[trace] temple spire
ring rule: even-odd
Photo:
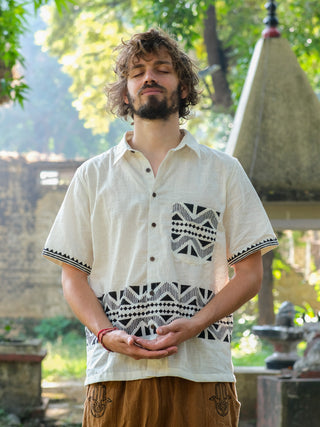
[[[263,38],[275,38],[280,37],[280,32],[277,27],[279,22],[278,21],[276,14],[277,5],[275,1],[271,0],[265,4],[265,8],[267,9],[268,13],[268,15],[263,21],[266,26],[266,27],[262,33]]]

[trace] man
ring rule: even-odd
[[[179,127],[179,118],[188,116],[190,106],[198,102],[198,78],[191,61],[166,34],[152,29],[145,33],[137,34],[119,46],[119,55],[116,65],[117,82],[108,88],[109,107],[120,116],[133,118],[133,132],[127,132],[120,143],[106,152],[84,163],[77,171],[46,243],[43,256],[63,266],[62,279],[64,295],[74,313],[87,328],[87,396],[83,426],[174,427],[237,426],[240,406],[236,396],[230,351],[233,312],[259,291],[262,277],[261,254],[276,246],[277,241],[261,203],[241,167],[235,159],[197,143],[191,134]],[[228,270],[231,265],[235,274],[229,279]]]

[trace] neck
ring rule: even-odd
[[[132,147],[142,152],[149,161],[151,165],[155,175],[162,161],[169,150],[176,147],[181,142],[181,134],[179,126],[179,120],[178,115],[173,115],[167,120],[146,120],[138,117],[134,117],[134,128],[132,138],[129,142]]]

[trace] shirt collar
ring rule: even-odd
[[[114,151],[115,149],[114,164],[118,162],[123,156],[127,151],[135,152],[135,151],[128,143],[126,137],[127,139],[128,132],[126,132],[122,138],[118,145],[115,146]],[[128,131],[131,132],[133,131]]]
[[[184,136],[176,148],[172,149],[172,151],[177,151],[181,149],[186,146],[188,147],[197,154],[200,159],[200,148],[199,144],[190,132],[184,129],[182,129]]]
[[[180,142],[177,147],[174,148],[170,151],[177,151],[181,149],[186,146],[187,146],[193,151],[200,157],[200,149],[199,145],[195,139],[188,130],[183,129],[184,136]],[[118,162],[123,156],[127,151],[134,152],[136,151],[129,145],[127,141],[127,137],[128,133],[133,131],[130,131],[125,133],[118,145],[115,147],[115,151],[114,164]]]

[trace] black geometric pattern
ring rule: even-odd
[[[265,239],[262,241],[252,245],[249,247],[245,248],[245,249],[229,258],[228,261],[229,266],[231,266],[240,261],[244,259],[250,255],[264,248],[271,246],[277,246],[279,241],[275,238],[268,238],[270,239]]]
[[[85,272],[85,273],[90,274],[91,272],[91,267],[74,258],[69,256],[69,255],[47,248],[46,248],[42,250],[42,255],[52,258],[75,267]]]
[[[206,261],[211,261],[217,232],[218,220],[220,213],[208,208],[189,203],[175,203],[173,206],[172,217],[171,240],[171,247],[174,253],[179,254],[185,254],[194,257],[200,258]]]
[[[155,334],[155,330],[160,326],[171,323],[172,321],[183,317],[190,318],[209,302],[214,296],[213,291],[202,288],[198,288],[176,283],[177,282],[167,283],[156,282],[149,285],[140,285],[131,286],[120,291],[113,291],[106,294],[99,298],[109,320],[115,326],[131,335],[146,337]],[[220,321],[213,324],[199,334],[199,338],[229,342],[230,343],[233,323],[232,316],[228,316]],[[87,344],[95,344],[97,341],[96,337],[87,330]]]

